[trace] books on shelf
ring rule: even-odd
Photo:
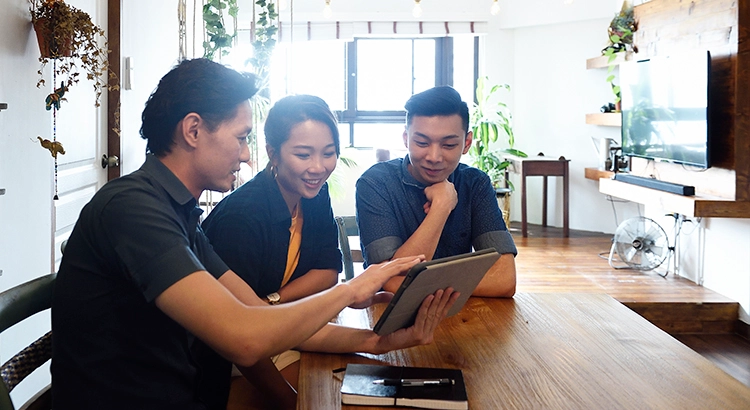
[[[468,409],[468,401],[461,369],[437,368],[406,367],[360,364],[348,364],[341,388],[341,399],[343,404],[383,406],[406,406],[430,409]]]

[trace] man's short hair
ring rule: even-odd
[[[459,115],[462,121],[462,125],[465,133],[468,133],[469,123],[469,112],[468,105],[461,98],[460,94],[453,88],[449,86],[438,86],[416,94],[409,98],[405,105],[407,113],[406,121],[407,127],[411,125],[413,117],[418,116],[442,116]]]
[[[256,78],[253,74],[238,72],[208,59],[198,58],[181,62],[161,79],[156,89],[151,95],[146,103],[142,116],[141,137],[147,140],[147,151],[161,157],[169,153],[173,142],[176,125],[189,113],[196,113],[205,121],[209,130],[214,131],[223,121],[233,118],[237,111],[239,104],[252,98],[257,93]]]

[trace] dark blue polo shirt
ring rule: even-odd
[[[427,201],[424,191],[426,186],[419,182],[407,171],[408,155],[404,158],[375,164],[358,179],[356,186],[356,206],[361,245],[366,264],[378,263],[392,258],[395,253],[414,233],[426,217],[423,206]],[[501,254],[510,253],[517,255],[515,244],[504,223],[494,190],[487,175],[479,170],[461,163],[447,179],[454,184],[457,193],[458,203],[447,219],[433,258],[441,258],[493,247]]]
[[[52,362],[53,402],[54,409],[210,409],[197,395],[202,389],[201,370],[192,351],[198,340],[154,305],[155,298],[179,280],[197,271],[206,270],[218,278],[229,269],[214,252],[198,224],[201,211],[192,195],[176,176],[154,156],[148,155],[145,163],[138,171],[109,182],[99,190],[84,208],[70,236],[56,281],[52,308],[53,358]]]

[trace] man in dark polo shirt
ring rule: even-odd
[[[505,225],[489,177],[483,172],[460,162],[461,156],[467,153],[472,143],[472,133],[469,129],[469,109],[456,90],[446,85],[432,88],[412,96],[405,105],[407,114],[403,139],[408,151],[406,157],[378,163],[363,173],[356,183],[356,206],[361,244],[366,265],[412,254],[424,254],[427,259],[436,259],[488,248],[495,248],[501,255],[474,291],[473,296],[496,297],[510,297],[515,294],[516,274],[514,258],[517,252],[514,242]],[[386,291],[398,289],[404,277],[393,277],[385,286]]]
[[[264,303],[213,251],[197,222],[201,213],[196,202],[204,189],[223,191],[230,189],[242,162],[250,160],[246,139],[252,124],[249,100],[256,92],[255,79],[205,59],[183,61],[163,78],[143,109],[141,134],[148,142],[147,160],[138,171],[107,183],[84,208],[68,242],[57,278],[52,311],[53,345],[52,375],[54,409],[194,409],[225,408],[226,398],[205,387],[216,382],[198,348],[204,344],[235,364],[275,402],[270,408],[294,408],[296,397],[267,358],[290,348],[329,352],[382,352],[431,342],[435,328],[457,297],[449,291],[440,291],[425,299],[414,327],[381,337],[368,330],[332,326],[326,322],[347,305],[366,305],[379,298],[374,295],[389,278],[416,264],[421,257],[409,257],[371,268],[356,279],[297,302],[271,307]]]

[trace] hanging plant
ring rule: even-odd
[[[55,97],[56,94],[63,93],[79,82],[81,72],[87,79],[92,81],[95,93],[95,106],[99,107],[101,95],[104,89],[116,89],[118,84],[110,85],[105,75],[108,70],[108,49],[104,30],[93,23],[90,17],[87,13],[67,4],[62,0],[29,0],[31,18],[37,37],[40,53],[39,60],[42,66],[38,71],[40,78],[37,83],[37,87],[44,87],[43,68],[52,62],[54,85],[61,84],[47,99],[58,102],[55,107],[59,108],[59,102],[65,99]],[[109,79],[115,79],[115,75],[109,72]]]
[[[265,0],[257,0],[255,4],[257,8],[257,18],[254,22],[254,34],[252,43],[253,51],[253,55],[248,61],[259,82],[258,87],[259,91],[252,99],[254,117],[257,118],[258,124],[262,124],[265,120],[266,114],[270,108],[270,91],[269,87],[271,59],[277,42],[278,26],[278,14],[276,11],[274,2]],[[254,6],[254,15],[256,10]]]
[[[252,43],[253,56],[247,60],[258,80],[258,91],[250,100],[253,113],[253,130],[248,137],[253,157],[253,165],[262,168],[264,164],[261,164],[259,147],[264,145],[259,140],[263,139],[262,130],[267,114],[271,106],[269,85],[271,60],[277,42],[278,28],[278,15],[274,1],[256,0],[253,9],[253,23],[254,27]]]
[[[254,52],[253,57],[248,60],[253,67],[255,73],[261,81],[261,90],[267,88],[267,83],[271,62],[271,58],[277,42],[278,26],[278,14],[276,11],[274,2],[265,0],[257,0],[255,4],[258,10],[255,25],[254,37],[252,44]]]
[[[207,39],[203,42],[204,52],[204,57],[213,60],[229,53],[228,48],[230,48],[237,35],[237,23],[236,25],[238,11],[237,0],[209,0],[203,7],[203,17]],[[232,17],[233,23],[233,31],[231,35],[227,32],[224,16],[225,11],[228,16]]]
[[[254,3],[257,7],[257,18],[254,23],[255,27],[253,41],[251,42],[253,49],[253,55],[248,61],[251,66],[254,73],[258,79],[258,91],[251,101],[253,109],[253,116],[256,122],[255,130],[259,130],[264,122],[267,113],[270,108],[270,89],[269,89],[271,58],[277,42],[278,26],[278,14],[276,11],[274,1],[258,0]]]
[[[613,82],[615,77],[613,73],[615,65],[613,64],[619,53],[625,52],[629,49],[637,53],[637,48],[633,43],[634,34],[637,29],[637,24],[634,17],[634,11],[633,7],[629,1],[624,1],[619,13],[615,15],[608,28],[608,35],[609,45],[602,50],[602,54],[607,57],[608,65],[608,76],[605,81],[610,84],[613,93],[615,97],[615,104],[619,103],[621,98],[620,87]]]

